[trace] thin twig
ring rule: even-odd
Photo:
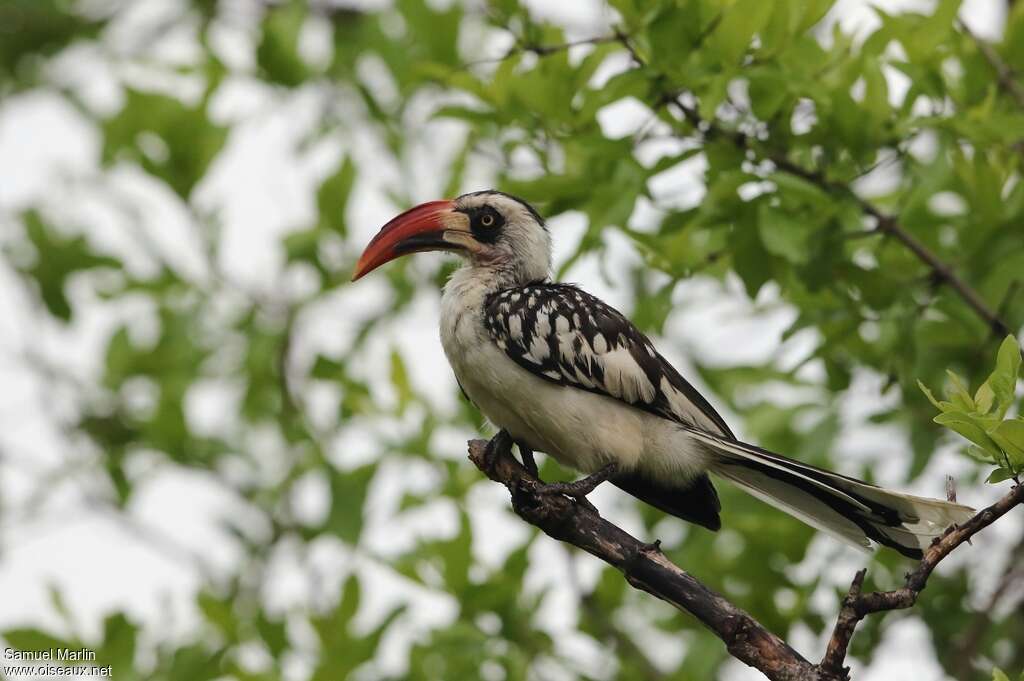
[[[887,214],[868,200],[860,196],[848,185],[829,180],[823,173],[805,168],[778,154],[768,154],[763,157],[772,163],[777,170],[802,179],[829,193],[837,193],[849,197],[856,202],[862,213],[875,219],[876,227],[867,233],[880,232],[891,236],[900,242],[922,262],[930,268],[935,278],[949,286],[986,324],[994,334],[1002,337],[1011,333],[1009,326],[993,311],[976,291],[955,273],[951,265],[945,262],[901,226],[896,216]],[[724,137],[740,148],[758,153],[755,142],[742,133],[725,131],[713,123],[702,119],[697,111],[675,97],[669,102],[678,107],[688,121],[698,130],[703,129],[706,137]]]
[[[534,54],[540,57],[549,56],[578,46],[593,45],[620,41],[619,35],[615,33],[550,45],[516,43],[501,56],[476,60],[464,63],[463,67],[471,67],[502,62],[520,54]]]
[[[974,41],[979,51],[996,73],[999,85],[1006,92],[1011,95],[1020,107],[1024,110],[1024,87],[1017,81],[1015,72],[1006,63],[989,43],[972,32],[965,22],[958,20],[958,24],[962,31]]]
[[[878,230],[892,236],[902,243],[923,262],[929,266],[936,278],[952,288],[971,309],[984,321],[994,334],[1001,338],[1011,333],[1009,326],[991,309],[978,293],[955,273],[950,265],[943,261],[912,235],[901,227],[895,217],[884,213],[868,201],[858,198],[858,202],[864,213],[876,217]]]
[[[903,587],[890,591],[861,593],[866,570],[857,573],[844,600],[831,638],[820,667],[831,678],[848,679],[848,668],[843,666],[849,644],[858,623],[869,614],[884,611],[909,608],[914,605],[935,567],[956,548],[967,541],[974,535],[1017,506],[1024,502],[1024,485],[1016,485],[1004,496],[992,505],[982,510],[962,525],[951,527],[926,550],[918,566],[906,576]]]

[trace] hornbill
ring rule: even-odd
[[[536,472],[532,451],[542,451],[567,466],[591,475],[574,483],[553,483],[547,487],[585,502],[586,493],[605,480],[662,511],[713,530],[720,529],[720,501],[707,473],[712,473],[806,523],[864,550],[876,542],[916,559],[947,526],[967,520],[974,511],[962,505],[894,492],[785,457],[738,440],[709,402],[660,355],[650,340],[619,312],[576,286],[550,281],[551,241],[543,218],[529,203],[502,192],[489,190],[419,205],[394,218],[371,240],[357,264],[353,281],[402,254],[439,250],[456,252],[467,261],[446,283],[441,303],[440,332],[444,352],[466,397],[517,444],[527,466]]]

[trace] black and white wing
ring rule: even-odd
[[[485,303],[485,323],[492,339],[507,355],[525,369],[546,380],[604,395],[665,418],[718,435],[732,437],[727,425],[708,402],[656,351],[651,341],[620,313],[593,296],[569,284],[536,283],[493,293]]]

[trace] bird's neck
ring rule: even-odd
[[[468,264],[454,272],[444,287],[441,310],[441,330],[442,342],[451,361],[454,352],[457,356],[459,343],[477,343],[479,334],[484,333],[483,325],[481,321],[485,305],[489,296],[499,291],[526,284],[517,273],[500,266]]]
[[[484,341],[486,332],[482,320],[485,304],[491,294],[515,285],[514,281],[489,267],[466,265],[454,272],[444,287],[441,304],[440,327],[441,341],[449,360],[458,375],[458,364],[463,358],[467,350]]]
[[[482,303],[483,299],[495,292],[528,284],[546,277],[529,277],[520,269],[503,263],[487,264],[472,263],[465,265],[454,272],[445,287],[445,295],[456,295],[466,300],[478,300]]]

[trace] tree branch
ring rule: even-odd
[[[869,201],[858,195],[850,185],[829,180],[822,172],[810,170],[792,161],[783,155],[771,153],[766,154],[761,151],[757,142],[742,132],[732,132],[724,130],[715,123],[702,118],[696,109],[679,100],[678,94],[662,99],[661,105],[674,105],[692,126],[709,138],[718,137],[728,139],[739,148],[757,154],[774,165],[777,170],[802,179],[829,193],[836,193],[850,197],[865,215],[871,216],[876,222],[875,231],[890,235],[900,242],[923,263],[930,268],[935,279],[948,285],[989,327],[995,335],[1001,338],[1011,333],[1009,326],[987,304],[975,290],[956,274],[951,265],[945,262],[920,241],[901,226],[897,217],[886,213]]]
[[[772,681],[805,681],[816,678],[815,667],[776,635],[768,631],[750,615],[707,587],[668,560],[656,545],[645,544],[591,510],[565,496],[538,491],[542,483],[511,456],[510,441],[499,436],[489,442],[473,439],[469,443],[469,459],[489,478],[505,485],[511,495],[513,508],[518,515],[554,538],[571,544],[597,557],[620,570],[633,587],[647,592],[693,615],[725,643],[732,656],[762,671]],[[487,451],[490,445],[495,450],[490,456]]]
[[[470,440],[469,459],[489,478],[503,484],[510,492],[514,512],[555,539],[572,544],[620,570],[630,585],[653,595],[690,614],[722,640],[731,656],[758,670],[774,681],[837,681],[849,679],[848,668],[843,666],[850,641],[859,622],[870,613],[911,607],[937,565],[958,546],[1024,501],[1024,485],[1014,486],[1007,495],[960,526],[953,527],[933,543],[915,569],[907,575],[905,585],[895,591],[862,593],[865,570],[858,571],[841,607],[835,628],[821,664],[812,664],[778,636],[770,632],[753,617],[668,560],[657,544],[646,544],[600,516],[598,512],[563,495],[543,491],[542,482],[512,457],[510,439],[500,434],[490,441]]]
[[[935,567],[956,548],[967,541],[974,535],[1024,501],[1024,485],[1015,485],[1008,493],[992,505],[982,510],[962,525],[949,528],[944,535],[933,543],[915,569],[906,575],[904,586],[892,591],[861,593],[866,570],[858,571],[844,600],[830,641],[820,667],[825,672],[838,679],[848,678],[848,668],[843,667],[850,640],[859,622],[867,615],[878,612],[912,607]]]
[[[917,258],[930,267],[935,277],[953,289],[961,298],[989,327],[994,335],[1001,339],[1013,332],[995,311],[991,310],[978,293],[958,276],[949,264],[943,261],[912,235],[902,228],[894,216],[883,213],[871,203],[858,197],[858,202],[861,206],[863,212],[876,218],[878,230],[892,236],[905,245]]]

